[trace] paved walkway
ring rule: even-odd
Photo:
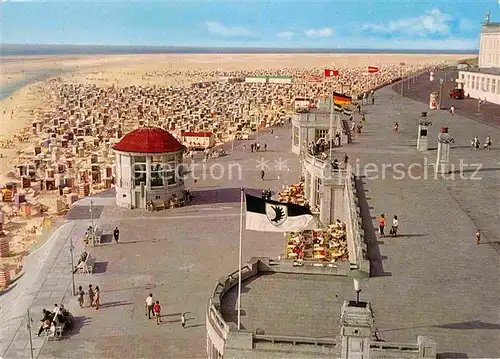
[[[500,314],[498,310],[499,272],[498,239],[500,235],[499,145],[495,143],[491,151],[470,151],[468,142],[472,136],[500,138],[500,131],[489,126],[460,116],[452,116],[447,112],[429,112],[429,118],[434,122],[429,131],[429,151],[422,153],[415,151],[417,131],[417,118],[428,106],[406,98],[402,99],[388,87],[377,92],[375,106],[365,106],[368,121],[360,138],[354,139],[357,143],[348,149],[351,159],[359,159],[360,174],[366,176],[358,186],[364,221],[365,238],[370,242],[371,271],[378,277],[370,279],[362,296],[372,300],[376,314],[376,323],[384,340],[391,341],[414,341],[417,335],[427,334],[438,341],[439,352],[465,353],[470,358],[497,358],[500,353]],[[456,172],[444,179],[433,177],[433,166],[436,156],[437,136],[442,126],[448,126],[456,141],[451,150],[451,159],[455,171],[460,171],[461,160],[467,166],[463,167],[463,178]],[[378,227],[376,218],[383,212],[390,218],[397,214],[400,222],[400,236],[380,238],[373,228]],[[476,246],[473,233],[479,228],[483,231],[482,245]],[[398,120],[401,132],[394,134],[393,125]],[[380,171],[362,171],[367,164]],[[476,167],[480,167],[478,173],[472,178]],[[406,173],[401,180],[400,169]],[[381,170],[386,165],[385,177]],[[400,165],[397,173],[394,164]]]
[[[25,266],[27,273],[10,292],[0,297],[1,314],[7,325],[2,334],[2,343],[10,343],[2,356],[9,358],[28,357],[24,315],[31,302],[34,320],[44,307],[52,307],[54,302],[63,300],[75,316],[75,329],[63,341],[46,343],[40,353],[39,358],[83,357],[127,358],[138,357],[202,358],[206,356],[205,311],[208,297],[216,280],[237,268],[239,217],[239,187],[258,193],[264,188],[279,189],[282,184],[296,182],[300,166],[299,158],[290,152],[290,129],[277,129],[272,137],[268,131],[260,137],[261,143],[269,142],[268,153],[249,154],[242,151],[243,143],[249,147],[250,142],[238,142],[232,154],[218,159],[219,167],[212,167],[216,175],[223,167],[225,172],[221,179],[201,178],[196,184],[190,179],[186,186],[196,191],[197,205],[154,213],[118,209],[113,204],[113,198],[106,194],[94,202],[98,219],[108,236],[116,225],[122,230],[120,244],[106,242],[91,250],[97,260],[96,275],[77,277],[77,285],[99,284],[102,290],[102,310],[79,309],[75,298],[63,292],[70,284],[68,235],[80,236],[88,224],[88,199],[79,203],[80,213],[54,236]],[[425,155],[431,164],[435,158],[436,137],[440,127],[446,125],[457,140],[452,151],[452,162],[482,163],[481,180],[395,180],[390,169],[386,171],[390,178],[364,179],[359,188],[364,195],[360,202],[367,217],[365,232],[370,245],[373,274],[380,276],[369,280],[361,296],[374,302],[377,324],[384,339],[398,341],[415,341],[417,334],[428,334],[437,338],[440,352],[466,353],[470,357],[498,357],[499,330],[498,303],[498,254],[494,249],[499,237],[498,199],[498,145],[494,142],[492,151],[470,151],[467,144],[471,136],[500,138],[499,132],[460,116],[451,117],[446,113],[429,113],[432,120],[430,148],[426,155],[412,151],[416,138],[416,119],[426,106],[408,99],[401,103],[389,87],[378,91],[376,106],[366,106],[368,121],[360,138],[339,153],[339,157],[348,152],[352,162],[359,158],[360,165],[402,162],[407,167],[413,163],[424,164]],[[283,236],[279,234],[244,232],[244,261],[253,256],[276,256],[283,251]],[[370,220],[382,212],[400,215],[401,235],[396,238],[377,239]],[[164,323],[158,327],[144,316],[144,299],[150,291],[163,303]],[[260,180],[257,160],[269,160],[265,181]],[[483,244],[477,247],[472,238],[478,226],[484,231]],[[188,326],[182,329],[178,319],[181,312],[189,312]],[[228,173],[229,165],[241,165],[241,176]],[[391,129],[394,121],[401,123],[401,132],[395,135]],[[276,168],[280,156],[290,170]],[[429,166],[412,169],[418,174],[423,174]],[[42,343],[35,340],[36,355]]]
[[[464,116],[479,122],[485,123],[500,130],[500,105],[489,103],[481,105],[478,112],[478,100],[471,98],[462,100],[450,99],[449,94],[452,89],[456,88],[457,84],[455,80],[458,76],[458,71],[437,71],[435,74],[435,80],[431,83],[429,80],[429,72],[422,73],[413,80],[407,81],[404,82],[403,89],[403,96],[429,105],[429,97],[431,92],[440,92],[440,79],[445,80],[442,90],[442,94],[443,98],[441,103],[442,111],[448,111],[452,104],[455,108],[457,115]],[[392,85],[393,90],[399,95],[401,94],[401,82]]]

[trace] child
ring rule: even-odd
[[[385,225],[386,223],[385,214],[381,214],[380,218],[379,219],[379,230],[381,237],[383,237],[385,236],[384,231]]]
[[[181,316],[181,324],[184,329],[186,322],[186,313],[182,313]]]
[[[159,301],[156,301],[156,302],[153,307],[153,309],[156,319],[157,325],[159,325],[161,321],[161,314],[160,316],[161,311],[161,307]]]
[[[80,304],[80,308],[83,308],[84,300],[84,294],[85,294],[82,288],[82,286],[79,286],[78,293],[77,291],[79,306]]]
[[[399,218],[395,215],[393,219],[392,227],[391,230],[391,234],[395,237],[397,234],[399,224],[398,219]]]
[[[479,229],[478,229],[475,235],[477,245],[481,244],[480,243],[481,234]]]
[[[100,291],[99,286],[96,286],[95,291],[95,306],[96,310],[98,310],[100,305]]]

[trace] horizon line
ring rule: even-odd
[[[179,50],[189,51],[196,54],[198,50],[201,53],[220,53],[226,51],[250,51],[257,54],[259,50],[269,53],[278,52],[293,52],[297,53],[304,52],[312,53],[316,52],[325,53],[345,52],[350,51],[354,52],[367,53],[373,52],[380,53],[384,51],[391,52],[418,54],[419,53],[454,54],[466,54],[475,55],[479,53],[479,49],[444,50],[438,49],[409,49],[387,48],[360,48],[338,47],[334,48],[328,47],[283,47],[261,46],[201,46],[191,45],[187,46],[181,45],[125,45],[81,44],[32,44],[0,43],[1,48],[0,53],[1,56],[24,55],[30,54],[12,53],[16,50],[24,49],[29,51],[31,49],[48,50],[51,48],[54,50],[62,49],[75,50],[81,49],[82,50],[91,48],[96,49],[122,50],[133,49],[137,51],[145,51],[149,50],[154,51],[168,50],[172,51]],[[33,53],[33,55],[40,55],[43,53]]]

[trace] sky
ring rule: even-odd
[[[491,11],[491,21],[500,22],[500,0],[365,0],[269,1],[260,0],[218,1],[205,0],[199,1],[117,1],[40,1],[0,0],[1,18],[0,28],[3,44],[139,45],[168,46],[310,48],[399,49],[470,50],[479,48],[479,34],[485,13]]]

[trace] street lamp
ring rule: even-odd
[[[439,102],[438,109],[441,110],[442,98],[442,92],[444,81],[444,79],[442,78],[440,78],[440,87],[439,98]]]
[[[361,290],[361,286],[360,279],[356,278],[354,278],[354,286],[356,294],[356,304],[360,303],[359,302],[359,298]]]
[[[29,334],[30,352],[31,356],[30,354],[31,359],[35,358],[34,357],[34,355],[33,350],[34,352],[32,337],[32,332],[31,332],[33,320],[30,316],[30,313],[28,308],[27,315],[27,329]]]
[[[95,232],[93,214],[93,202],[94,201],[90,200],[90,207],[89,212],[90,210],[91,228],[91,234],[90,232],[91,238],[91,246],[94,247],[95,245]]]
[[[75,296],[76,295],[75,276],[74,277],[75,272],[74,263],[74,248],[72,238],[72,236],[70,236],[70,247],[71,265],[72,284],[73,295]]]

